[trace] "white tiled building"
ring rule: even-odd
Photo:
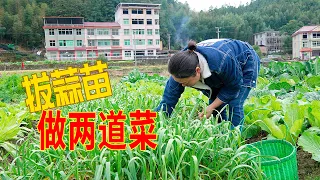
[[[259,46],[263,46],[266,47],[267,51],[267,53],[270,53],[282,51],[282,49],[284,42],[284,36],[281,35],[279,31],[266,31],[262,32],[254,34],[254,44]]]
[[[311,57],[320,56],[320,26],[304,26],[297,31],[292,35],[293,57],[294,58],[299,58],[305,60],[309,60]]]
[[[45,45],[47,58],[53,60],[70,60],[93,59],[101,55],[113,60],[119,59],[129,60],[134,59],[134,55],[139,56],[149,56],[156,55],[156,51],[161,49],[160,42],[160,33],[159,18],[160,4],[132,3],[121,3],[116,7],[115,22],[85,22],[83,17],[44,17]]]

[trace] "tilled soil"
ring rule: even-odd
[[[305,151],[300,147],[298,147],[297,151],[298,171],[299,179],[302,180],[320,180],[320,163],[312,159],[312,154],[309,153]],[[266,139],[267,134],[265,131],[261,131],[259,134],[253,137],[246,140],[246,142],[247,144],[259,141],[265,139]]]

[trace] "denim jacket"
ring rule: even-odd
[[[251,46],[248,43],[237,40],[228,39],[218,40],[211,39],[198,43],[196,51],[205,57],[212,75],[204,80],[205,84],[209,86],[212,89],[211,98],[209,90],[201,89],[197,89],[204,93],[211,101],[217,97],[222,101],[227,103],[231,100],[237,98],[239,94],[241,86],[244,86],[252,88],[256,87],[256,82],[260,66],[260,60],[258,56]],[[184,91],[184,87],[176,81],[170,76],[170,77],[166,84],[162,100],[156,110],[157,112],[161,109],[167,113],[170,116],[179,99]]]

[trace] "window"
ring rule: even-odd
[[[138,13],[137,9],[132,9],[132,14],[138,14]]]
[[[153,40],[152,39],[148,39],[148,45],[153,45]]]
[[[145,45],[145,40],[143,39],[135,39],[134,43],[135,42],[134,44],[137,45]]]
[[[119,40],[112,40],[112,45],[115,46],[119,46],[120,45]]]
[[[156,45],[160,45],[160,40],[158,38],[156,41]]]
[[[132,30],[133,34],[140,35],[144,35],[144,29],[134,29]]]
[[[68,47],[73,47],[74,45],[74,41],[72,40],[68,40],[67,39],[66,44]]]
[[[159,15],[159,10],[154,10],[154,14],[157,15]]]
[[[93,40],[88,40],[88,46],[95,46],[95,41]]]
[[[302,42],[302,47],[308,47],[307,42]]]
[[[128,9],[123,9],[123,14],[128,14]]]
[[[155,34],[158,35],[159,33],[159,29],[155,29]]]
[[[152,35],[152,29],[147,29],[147,35]]]
[[[145,51],[136,51],[135,55],[136,53],[136,56],[144,56],[145,55]]]
[[[307,39],[308,37],[307,33],[303,33],[303,39]]]
[[[126,46],[130,46],[130,39],[125,39],[124,42],[125,47]]]
[[[97,29],[98,36],[99,35],[109,35],[109,30],[107,29]]]
[[[82,34],[81,31],[82,33],[81,29],[76,29],[76,35],[81,35]]]
[[[120,56],[120,52],[118,51],[114,51],[112,54],[113,55],[111,56],[118,57]]]
[[[77,46],[82,46],[82,40],[77,40]]]
[[[87,35],[94,35],[94,29],[88,29],[87,31]]]
[[[148,56],[150,56],[154,55],[153,52],[153,50],[148,50],[147,53],[148,51]]]
[[[132,9],[132,14],[143,14],[143,9]]]
[[[150,9],[146,9],[146,14],[152,14],[152,10]]]
[[[147,25],[152,25],[152,19],[147,19]]]
[[[144,24],[144,20],[142,19],[132,19],[132,24]]]
[[[110,40],[98,40],[98,46],[110,46]]]
[[[77,50],[76,56],[79,57],[83,57],[84,56],[84,52],[78,51]]]
[[[71,29],[66,29],[66,35],[72,35],[73,30]]]
[[[315,47],[320,47],[320,41],[312,41],[312,46]]]
[[[123,24],[128,25],[129,23],[129,19],[123,19]]]
[[[59,46],[66,46],[66,40],[59,40]]]
[[[59,40],[59,46],[63,47],[67,47],[66,46],[70,47],[74,46],[74,41],[72,40]]]
[[[130,34],[130,30],[128,29],[124,29],[124,35],[129,35]]]
[[[125,57],[131,57],[131,51],[125,51]]]
[[[53,47],[51,46],[55,46],[55,40],[50,40],[49,43],[50,41],[49,46]]]
[[[59,35],[72,35],[72,29],[58,29]]]
[[[159,19],[155,19],[155,25],[159,25]]]
[[[49,29],[49,35],[54,35],[54,29]]]
[[[96,53],[91,51],[88,52],[88,57],[95,57],[96,55]]]
[[[313,33],[313,38],[320,38],[320,33]]]
[[[112,35],[119,35],[119,33],[118,29],[112,29]]]

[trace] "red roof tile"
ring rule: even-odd
[[[302,48],[301,47],[300,52],[312,52],[312,49],[310,48]]]

